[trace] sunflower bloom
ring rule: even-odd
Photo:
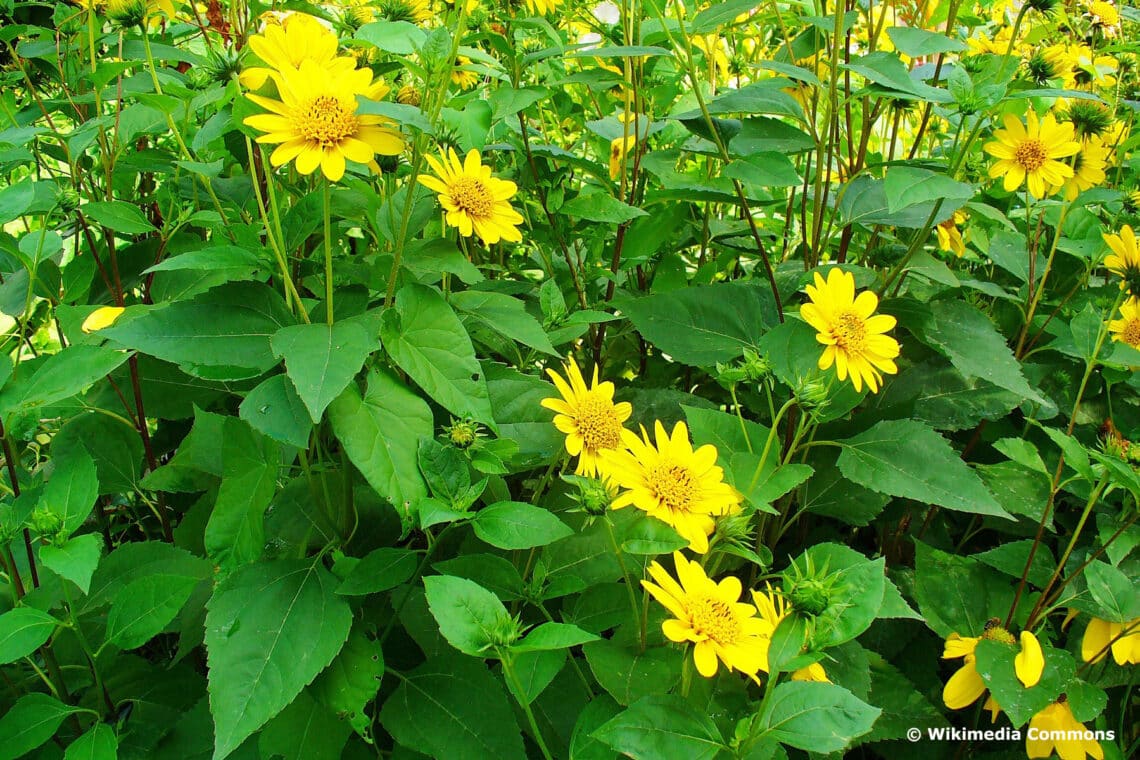
[[[764,594],[754,589],[751,593],[753,601],[764,624],[761,636],[763,638],[760,669],[766,673],[770,672],[769,654],[772,637],[778,625],[791,611],[780,589],[774,589],[767,582]],[[817,662],[792,672],[791,679],[797,681],[830,682],[822,665]]]
[[[1134,619],[1127,623],[1113,622],[1093,617],[1088,624],[1082,642],[1081,652],[1083,660],[1087,662],[1098,662],[1104,658],[1107,649],[1111,649],[1113,658],[1118,665],[1140,664],[1140,618]],[[1127,630],[1125,635],[1120,635]]]
[[[687,561],[680,552],[673,552],[677,580],[670,576],[658,561],[652,562],[648,569],[653,581],[643,580],[641,585],[675,617],[662,623],[662,632],[674,643],[694,643],[693,656],[697,671],[704,677],[715,677],[719,663],[755,679],[761,663],[760,652],[763,622],[756,617],[756,608],[740,601],[743,586],[738,578],[729,575],[718,583],[709,578],[698,563]]]
[[[967,219],[966,214],[961,211],[955,211],[950,218],[938,224],[935,229],[937,234],[938,246],[940,250],[951,252],[960,258],[965,252],[965,245],[962,233],[959,228]]]
[[[688,541],[690,550],[703,554],[709,550],[708,536],[713,533],[716,517],[739,512],[740,495],[723,480],[723,469],[716,465],[718,451],[710,444],[693,450],[686,425],[682,422],[676,423],[670,435],[658,420],[655,424],[655,447],[643,427],[641,438],[627,431],[622,437],[627,450],[604,450],[601,455],[601,470],[625,491],[613,503],[614,510],[632,505],[669,525]]]
[[[1081,146],[1074,138],[1074,131],[1071,123],[1058,124],[1052,115],[1047,115],[1039,122],[1036,114],[1030,109],[1025,126],[1015,115],[1007,114],[1004,118],[1004,128],[994,131],[995,140],[986,144],[983,150],[999,160],[988,170],[991,178],[1002,177],[1004,189],[1011,193],[1027,182],[1029,191],[1035,198],[1044,198],[1052,188],[1060,188],[1073,174],[1072,167],[1059,160],[1076,154]]]
[[[1120,289],[1128,291],[1129,295],[1135,297],[1140,296],[1140,248],[1133,230],[1129,225],[1124,225],[1117,234],[1103,233],[1102,237],[1112,252],[1104,260],[1105,267],[1121,278]]]
[[[1072,201],[1082,192],[1103,183],[1106,177],[1105,167],[1108,162],[1109,152],[1100,137],[1091,136],[1081,143],[1081,150],[1074,155],[1072,167],[1073,175],[1063,183],[1064,195],[1065,200]],[[1055,193],[1058,188],[1053,188],[1049,194]]]
[[[525,3],[528,10],[531,14],[538,16],[544,16],[554,12],[558,6],[562,4],[563,0],[526,0]]]
[[[1129,298],[1120,307],[1120,318],[1109,321],[1108,327],[1114,341],[1122,342],[1134,348],[1140,349],[1140,302],[1135,298]]]
[[[977,701],[986,691],[985,683],[977,672],[975,651],[978,644],[983,638],[998,641],[1011,647],[1018,643],[1011,633],[999,625],[996,619],[987,622],[983,635],[979,637],[963,637],[956,633],[951,633],[944,645],[943,659],[963,659],[963,664],[945,684],[943,692],[943,701],[949,709],[956,710],[965,708]],[[1030,631],[1023,631],[1020,637],[1020,650],[1014,660],[1015,673],[1019,681],[1028,688],[1039,683],[1044,669],[1044,656],[1038,640]],[[1000,708],[991,695],[985,705],[995,719]]]
[[[600,451],[621,448],[624,423],[632,414],[632,406],[627,402],[614,403],[613,398],[615,389],[612,382],[598,382],[598,369],[595,365],[591,387],[587,387],[580,370],[572,358],[565,365],[566,379],[550,368],[547,372],[562,398],[550,397],[540,401],[542,406],[556,412],[554,423],[557,429],[566,435],[566,449],[570,455],[579,457],[576,474],[594,477],[598,476]]]
[[[450,75],[451,82],[464,90],[469,89],[477,84],[479,80],[478,74],[474,71],[468,68],[472,63],[471,59],[465,56],[458,55]]]
[[[523,236],[516,226],[524,221],[508,202],[518,192],[515,183],[492,176],[491,167],[482,165],[478,150],[472,149],[461,162],[454,149],[449,149],[447,155],[438,160],[431,156],[425,156],[436,176],[421,175],[417,178],[420,183],[438,193],[438,199],[445,212],[446,224],[457,228],[461,236],[470,237],[474,232],[488,245],[501,241],[520,242]]]
[[[1104,760],[1104,751],[1091,732],[1075,718],[1063,694],[1059,701],[1047,706],[1031,718],[1027,732],[1026,751],[1029,759],[1050,757],[1054,751],[1064,760],[1085,760],[1086,756]]]
[[[1120,23],[1120,14],[1112,3],[1101,0],[1095,0],[1086,5],[1086,16],[1090,19],[1092,26],[1101,30],[1105,37],[1115,37],[1119,31]]]
[[[239,82],[247,89],[259,89],[274,72],[282,72],[300,68],[304,61],[309,60],[323,67],[329,66],[336,58],[338,43],[337,36],[313,17],[302,13],[294,13],[286,17],[279,23],[268,24],[262,33],[250,36],[248,46],[268,67],[251,67],[243,70],[239,75]],[[346,59],[349,69],[353,68],[351,59]]]
[[[391,122],[379,116],[358,114],[357,95],[376,100],[389,90],[382,81],[372,82],[372,73],[366,69],[347,71],[330,78],[329,71],[312,61],[305,60],[299,69],[288,69],[277,80],[281,101],[253,94],[246,96],[271,112],[247,117],[243,123],[266,134],[256,139],[258,143],[279,144],[269,158],[274,167],[296,160],[296,169],[302,174],[310,174],[319,166],[330,181],[340,181],[345,171],[346,159],[363,164],[372,163],[374,155],[399,155],[405,145],[401,134],[391,127]]]
[[[854,275],[832,267],[826,281],[817,271],[814,275],[815,284],[805,288],[811,302],[803,305],[800,312],[805,321],[818,331],[817,341],[825,346],[818,363],[820,370],[828,370],[834,363],[840,381],[846,380],[849,374],[856,391],[861,391],[864,380],[871,392],[877,392],[881,384],[881,372],[897,374],[897,366],[893,360],[900,354],[899,342],[885,333],[896,325],[895,317],[874,314],[879,302],[874,292],[864,291],[856,297]]]

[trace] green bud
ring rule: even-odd
[[[824,380],[816,379],[814,380],[801,380],[794,391],[796,398],[800,405],[809,410],[820,410],[827,406],[829,393],[828,385]]]
[[[73,212],[79,207],[81,199],[79,194],[72,186],[65,184],[57,184],[55,190],[55,199],[57,206],[65,213],[69,213]]]
[[[459,449],[466,449],[472,446],[480,436],[480,428],[479,424],[470,419],[458,420],[453,419],[451,425],[445,429],[448,441],[455,447]]]
[[[819,580],[805,578],[795,582],[787,597],[795,610],[805,615],[814,616],[821,614],[829,606],[831,599],[829,584]]]
[[[29,526],[33,532],[40,536],[54,538],[62,529],[63,525],[62,520],[57,514],[50,510],[41,507],[33,511],[29,519]]]

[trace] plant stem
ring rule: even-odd
[[[638,622],[641,617],[640,609],[633,586],[633,581],[624,559],[624,553],[617,541],[612,524],[611,516],[608,511],[603,518],[609,539],[620,567],[627,588],[633,621]],[[639,633],[639,640],[641,652],[647,648],[647,632],[642,624]]]
[[[322,182],[323,196],[323,225],[325,264],[326,320],[328,325],[334,325],[334,303],[331,229],[330,188],[331,182],[326,179]]]
[[[529,703],[525,700],[523,688],[514,670],[510,651],[501,651],[500,656],[504,673],[513,686],[512,690],[527,719],[532,734],[545,760],[554,760],[552,755],[546,744]]]

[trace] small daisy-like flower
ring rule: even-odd
[[[287,69],[276,78],[281,101],[253,94],[246,96],[271,112],[247,117],[243,123],[267,134],[256,139],[258,143],[279,144],[270,157],[271,164],[278,167],[295,159],[297,171],[308,175],[319,167],[330,181],[340,181],[345,171],[346,159],[368,165],[376,155],[400,155],[404,146],[403,138],[384,117],[358,114],[357,95],[377,100],[389,90],[382,81],[372,82],[372,73],[366,69],[338,72],[336,76],[330,76],[330,70],[306,59],[299,69]]]
[[[988,169],[990,178],[1003,177],[1003,187],[1008,192],[1015,191],[1027,181],[1030,193],[1036,198],[1044,198],[1051,188],[1060,188],[1073,174],[1073,168],[1059,160],[1075,154],[1080,150],[1080,144],[1075,140],[1073,127],[1071,123],[1058,124],[1052,115],[1047,115],[1040,121],[1031,109],[1027,114],[1027,122],[1024,126],[1019,119],[1011,114],[1004,116],[1005,128],[996,130],[994,134],[995,140],[984,146],[984,151],[999,160]]]
[[[1104,658],[1107,650],[1111,650],[1114,661],[1119,665],[1140,665],[1140,617],[1125,623],[1115,622],[1094,618],[1089,622],[1082,640],[1081,652],[1084,662],[1098,662]],[[1135,300],[1130,300],[1125,306],[1132,305],[1135,336],[1140,344],[1140,305]]]
[[[1094,734],[1075,718],[1064,694],[1057,701],[1041,710],[1030,719],[1026,742],[1026,750],[1028,758],[1048,758],[1056,751],[1057,755],[1064,760],[1085,760],[1086,756],[1100,760],[1104,759],[1104,752]]]
[[[895,327],[896,319],[888,315],[874,315],[879,300],[872,291],[863,291],[856,298],[854,276],[838,268],[831,268],[825,281],[818,271],[814,275],[814,285],[808,285],[806,289],[810,302],[803,305],[800,312],[805,321],[818,331],[817,341],[825,347],[817,365],[823,371],[835,364],[839,381],[845,381],[849,375],[856,391],[861,391],[864,381],[872,392],[877,392],[881,384],[881,372],[897,374],[897,367],[894,360],[900,353],[899,342],[884,333]]]
[[[124,307],[110,306],[105,306],[97,309],[90,314],[83,322],[81,328],[82,332],[89,333],[107,328],[115,323],[125,310]]]
[[[693,642],[693,659],[698,672],[705,677],[715,676],[721,663],[756,680],[761,661],[763,621],[756,617],[756,607],[739,601],[743,590],[740,580],[733,576],[726,577],[718,583],[709,578],[699,563],[687,561],[679,551],[673,553],[677,579],[672,578],[658,561],[652,562],[648,569],[653,581],[642,580],[643,587],[675,617],[662,623],[662,631],[670,640],[679,643]]]
[[[1081,142],[1081,150],[1074,155],[1072,164],[1073,176],[1067,179],[1063,184],[1064,196],[1067,201],[1072,201],[1082,192],[1103,183],[1106,177],[1105,169],[1109,151],[1099,137],[1093,136]],[[1051,193],[1056,191],[1055,187]]]
[[[446,224],[457,228],[462,236],[469,237],[475,233],[488,245],[504,240],[510,242],[521,242],[522,236],[516,225],[525,221],[512,207],[509,202],[518,189],[515,183],[492,176],[491,167],[482,165],[478,149],[472,149],[461,162],[454,149],[448,149],[447,155],[438,160],[431,156],[424,156],[437,176],[420,175],[417,179],[420,183],[439,194],[438,199],[445,212]]]
[[[598,383],[598,367],[595,365],[591,386],[587,387],[578,365],[571,358],[565,365],[565,379],[552,369],[546,370],[562,398],[550,397],[540,401],[542,406],[557,413],[553,421],[558,430],[566,435],[566,449],[570,455],[579,457],[575,474],[596,477],[599,472],[599,454],[603,451],[621,448],[625,422],[632,413],[632,406],[627,402],[613,403],[615,385],[609,381]]]
[[[678,421],[670,435],[658,420],[655,424],[655,446],[643,428],[641,437],[627,431],[623,435],[624,451],[609,449],[601,452],[601,470],[624,491],[613,503],[614,510],[632,505],[669,525],[688,541],[690,550],[703,554],[709,550],[708,538],[714,531],[716,517],[731,514],[739,510],[740,495],[723,480],[723,471],[716,463],[718,454],[715,447],[707,444],[693,451],[686,424]]]
[[[767,673],[770,672],[768,659],[772,636],[780,623],[791,611],[782,592],[766,582],[764,594],[754,589],[751,593],[753,601],[764,624],[762,634],[762,657],[760,669]],[[822,665],[817,662],[793,672],[792,680],[803,681],[830,682]]]
[[[1102,237],[1112,252],[1104,260],[1105,267],[1121,278],[1120,288],[1126,290],[1132,298],[1140,297],[1140,248],[1133,230],[1129,225],[1125,225],[1116,234],[1102,233]]]
[[[469,89],[477,84],[479,80],[478,74],[474,71],[468,68],[472,63],[471,59],[462,55],[458,55],[450,76],[452,83],[465,90]]]
[[[965,252],[965,245],[962,233],[958,226],[966,222],[967,216],[963,211],[955,211],[951,217],[937,225],[936,231],[939,249],[945,251],[952,252],[959,257],[963,256]]]
[[[332,64],[336,57],[338,42],[337,36],[313,17],[302,13],[292,13],[278,23],[268,23],[262,33],[250,36],[248,46],[268,67],[251,67],[243,70],[238,80],[247,89],[259,89],[272,73],[301,68],[302,62],[309,60],[323,67]],[[353,66],[351,59],[344,58],[340,66],[347,64],[350,71]]]
[[[1012,647],[1018,642],[1009,631],[999,625],[997,619],[991,619],[986,625],[982,637],[963,637],[953,632],[945,642],[943,659],[963,659],[964,663],[946,683],[943,692],[943,700],[947,707],[953,710],[962,709],[974,703],[986,690],[985,683],[977,672],[975,649],[983,638],[997,641]],[[1044,668],[1044,657],[1039,642],[1031,632],[1023,631],[1020,637],[1020,650],[1014,661],[1016,676],[1027,689],[1039,683]],[[985,706],[995,717],[1000,708],[991,696]]]
[[[1120,30],[1120,14],[1112,3],[1101,0],[1095,0],[1086,5],[1086,15],[1090,20],[1093,27],[1098,29],[1107,37],[1115,37]]]

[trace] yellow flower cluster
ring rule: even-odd
[[[274,167],[294,161],[300,174],[310,174],[319,167],[328,181],[338,181],[344,176],[347,160],[377,168],[373,157],[399,155],[404,149],[403,137],[392,122],[380,116],[359,113],[358,95],[374,101],[382,98],[390,88],[381,80],[374,81],[371,70],[357,68],[354,57],[337,57],[339,42],[334,34],[313,17],[298,13],[287,16],[281,24],[269,24],[263,32],[250,38],[249,47],[266,64],[243,72],[241,81],[246,87],[259,88],[271,80],[276,87],[278,99],[249,92],[246,96],[269,112],[245,118],[244,123],[264,134],[257,138],[258,143],[278,145],[269,158]]]

